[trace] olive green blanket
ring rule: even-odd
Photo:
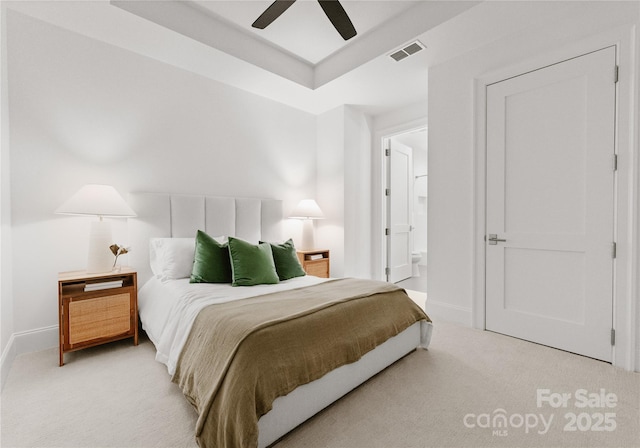
[[[258,419],[270,410],[275,399],[287,394],[297,387],[318,379],[337,367],[354,362],[383,342],[421,320],[429,320],[425,313],[397,286],[383,282],[355,279],[336,279],[312,286],[207,307],[199,313],[180,356],[173,380],[179,385],[198,413],[196,436],[199,446],[209,448],[257,447],[258,437]]]

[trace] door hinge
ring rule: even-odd
[[[387,188],[385,190],[385,196],[390,196],[390,190],[391,189]]]
[[[614,346],[615,346],[616,334],[615,328],[614,330],[612,327],[611,332],[611,345]]]
[[[385,156],[390,156],[390,150],[391,149],[387,148],[385,150]]]
[[[614,154],[613,159],[613,170],[616,171],[617,171],[618,167],[618,155],[616,154]]]
[[[618,83],[619,77],[619,67],[620,66],[616,65],[614,71],[614,83]]]
[[[390,230],[389,228],[385,228],[385,236],[391,235],[390,234]]]
[[[385,274],[386,276],[390,276],[390,271],[391,271],[389,267],[386,267],[385,270]]]
[[[613,242],[612,245],[612,257],[614,260],[617,256],[617,246],[616,242]]]

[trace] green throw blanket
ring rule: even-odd
[[[270,410],[275,399],[287,394],[297,387],[318,379],[333,369],[360,359],[363,355],[420,320],[429,320],[425,313],[406,295],[405,291],[391,284],[376,281],[355,279],[338,279],[312,286],[207,307],[198,314],[181,354],[173,381],[177,383],[199,414],[196,430],[197,443],[204,448],[256,447],[258,439],[258,419]]]

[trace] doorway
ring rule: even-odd
[[[398,284],[404,288],[426,293],[427,227],[428,177],[427,128],[422,127],[392,135],[383,139],[386,179],[384,191],[386,203],[385,223],[386,267],[385,273],[387,281]]]
[[[614,238],[615,122],[616,80],[613,75],[616,64],[616,48],[610,47],[516,76],[487,86],[486,145],[486,329],[606,361],[612,361],[613,329],[613,291],[615,248]]]

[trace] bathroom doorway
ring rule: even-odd
[[[385,193],[386,199],[386,228],[385,232],[387,261],[386,277],[388,281],[395,283],[407,289],[426,292],[427,230],[428,170],[427,127],[422,127],[390,136],[384,139],[386,171]]]

